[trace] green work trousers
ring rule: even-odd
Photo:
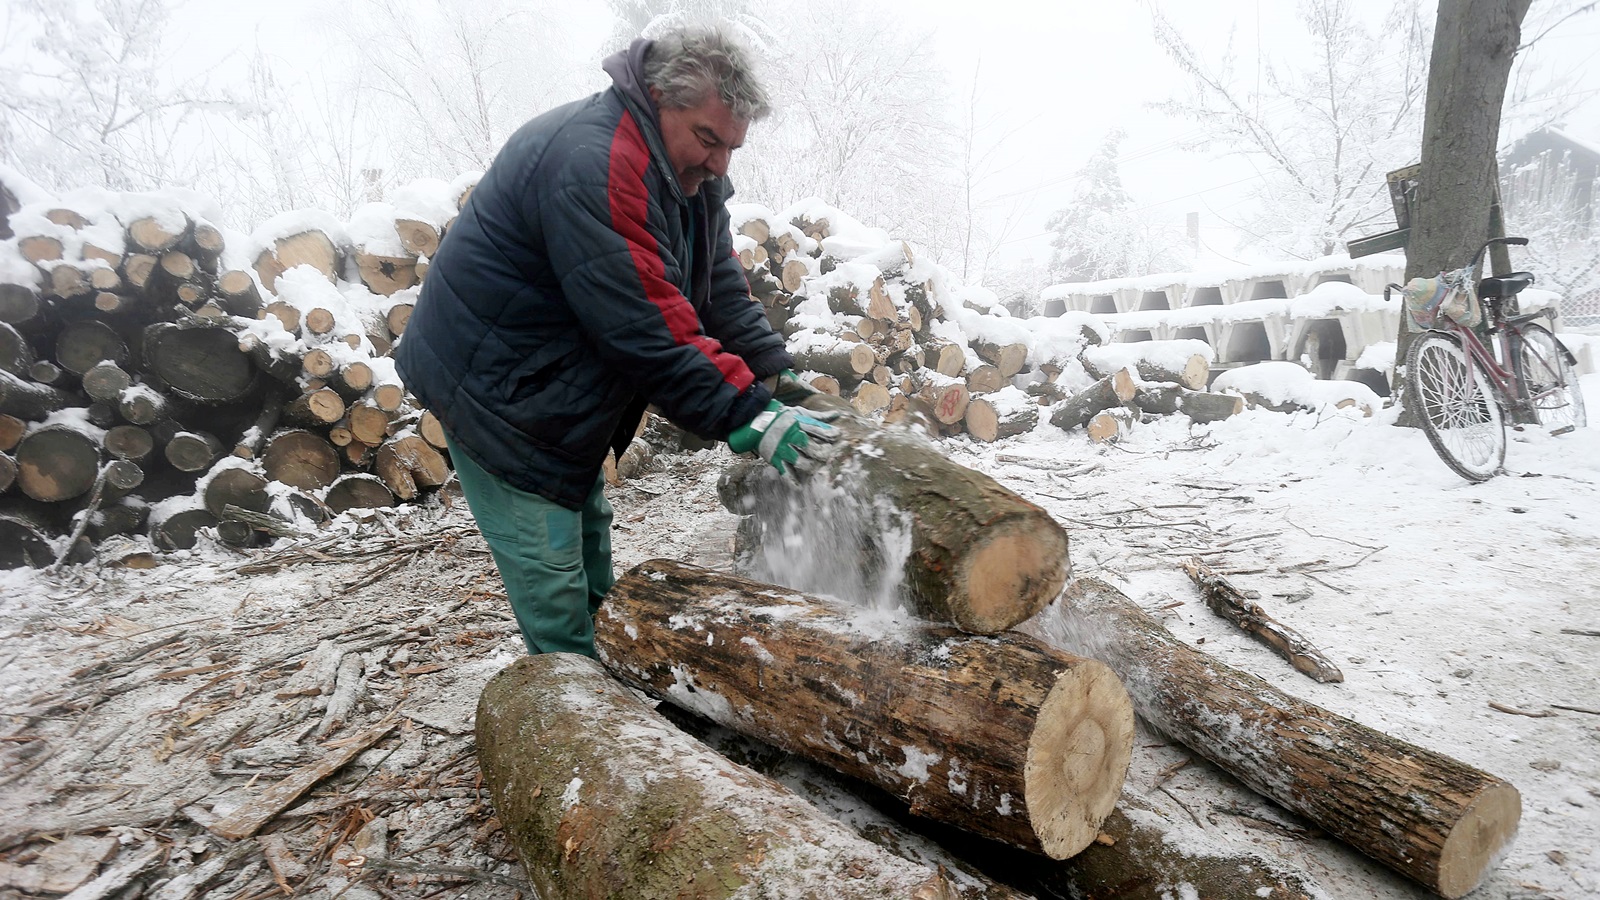
[[[478,466],[447,437],[456,474],[474,517],[493,554],[528,653],[569,652],[595,657],[593,619],[613,581],[610,531],[614,512],[603,494],[603,475],[596,483],[581,510],[571,510],[538,495],[521,490]]]

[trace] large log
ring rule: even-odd
[[[21,377],[28,377],[31,368],[35,361],[33,351],[27,340],[10,324],[0,321],[0,371]]]
[[[980,637],[918,620],[889,621],[863,608],[837,605],[762,583],[661,559],[639,565],[615,584],[596,620],[596,645],[605,664],[623,680],[729,727],[883,788],[912,804],[912,812],[1058,859],[1078,853],[1092,841],[1117,800],[1132,752],[1132,707],[1121,686],[1104,664],[1072,656],[1016,633]]]
[[[1143,341],[1091,347],[1084,350],[1080,358],[1087,371],[1095,378],[1106,377],[1123,368],[1134,368],[1141,380],[1151,382],[1173,382],[1191,390],[1204,391],[1209,381],[1211,349],[1201,340],[1174,340],[1170,341]]]
[[[285,430],[272,436],[262,457],[262,464],[268,478],[307,491],[315,491],[330,486],[340,472],[340,458],[333,446],[323,438],[305,430]]]
[[[325,502],[330,511],[336,515],[352,509],[368,509],[393,507],[396,498],[382,480],[373,475],[365,473],[351,473],[339,477],[327,491]]]
[[[34,321],[44,309],[36,290],[33,286],[13,283],[0,283],[0,321],[15,325],[24,324]]]
[[[121,365],[127,363],[129,356],[126,344],[113,328],[103,322],[93,319],[81,319],[67,323],[57,338],[55,359],[66,370],[80,376],[102,361],[109,361]]]
[[[981,397],[972,398],[966,410],[965,421],[967,432],[976,439],[985,442],[991,442],[1031,431],[1038,423],[1038,404],[1023,392],[1015,388],[1006,389]]]
[[[540,897],[550,900],[610,897],[681,898],[810,896],[823,887],[831,898],[900,897],[927,900],[961,897],[1016,897],[1001,887],[961,894],[937,869],[896,857],[865,841],[767,777],[738,766],[682,732],[611,679],[591,660],[571,654],[544,654],[519,659],[489,681],[479,701],[476,732],[478,761],[504,830]]]
[[[418,436],[412,434],[385,442],[379,449],[373,462],[374,472],[396,496],[403,500],[412,500],[424,489],[442,486],[450,474],[450,469],[440,452]]]
[[[799,370],[812,371],[831,376],[843,382],[853,384],[867,375],[877,364],[876,356],[870,345],[820,337],[803,345],[796,350],[795,359]]]
[[[1106,662],[1126,681],[1141,717],[1266,796],[1315,822],[1319,827],[1385,865],[1450,899],[1472,891],[1510,846],[1520,819],[1520,793],[1508,782],[1449,757],[1390,736],[1279,691],[1265,681],[1221,663],[1179,641],[1116,588],[1091,578],[1073,582],[1057,613],[1035,626],[1053,641]]]
[[[30,431],[19,443],[14,454],[18,467],[17,484],[28,497],[44,502],[57,502],[71,499],[87,493],[93,486],[100,470],[100,443],[84,431],[65,425],[50,425]]]
[[[1108,409],[1128,405],[1138,392],[1138,382],[1129,369],[1120,369],[1058,404],[1051,410],[1050,421],[1052,425],[1067,430],[1084,426],[1096,415]]]
[[[0,513],[0,569],[10,569],[24,567],[43,568],[53,563],[55,556],[44,530],[28,518],[6,513]]]
[[[42,420],[51,413],[75,404],[71,393],[49,386],[26,381],[0,369],[0,413],[26,420]]]
[[[981,359],[997,367],[1002,381],[1007,381],[1025,368],[1028,352],[1027,345],[1022,343],[1002,343],[980,340],[973,343],[973,347]]]
[[[299,265],[310,265],[326,276],[330,282],[335,280],[339,259],[338,249],[322,230],[313,229],[297,234],[277,239],[271,247],[263,250],[253,265],[261,283],[268,291],[276,292],[276,279],[289,269]]]
[[[1141,384],[1132,401],[1142,412],[1163,415],[1182,412],[1195,423],[1204,424],[1225,419],[1242,412],[1245,406],[1245,399],[1242,395],[1189,390],[1177,384],[1152,385]]]
[[[231,403],[242,399],[252,391],[256,381],[256,372],[249,356],[240,351],[238,336],[226,328],[206,325],[179,325],[161,322],[147,326],[144,337],[144,361],[146,373],[155,376],[171,393],[198,403],[212,405]]]
[[[1069,572],[1067,534],[1046,511],[1014,494],[988,476],[949,461],[927,439],[908,429],[884,428],[844,412],[834,423],[840,430],[837,452],[813,478],[832,486],[843,504],[857,504],[839,512],[848,514],[881,502],[909,525],[910,548],[901,569],[909,598],[919,615],[976,633],[1001,632],[1033,616],[1057,596]],[[780,535],[795,503],[814,502],[815,492],[797,490],[793,482],[762,466],[731,469],[718,487],[725,507],[738,514],[756,514],[763,526]],[[881,545],[887,534],[862,534],[863,552],[881,566],[883,560],[901,558]],[[821,394],[806,402],[808,406],[826,406],[830,399]],[[854,565],[865,560],[839,561],[840,565]]]

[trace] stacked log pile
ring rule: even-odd
[[[211,205],[181,193],[119,194],[86,191],[23,204],[6,218],[11,236],[0,242],[0,548],[0,566],[39,565],[85,556],[89,544],[114,535],[146,535],[160,551],[192,548],[203,528],[235,548],[301,532],[347,509],[391,506],[441,486],[450,473],[440,424],[408,397],[388,353],[405,326],[427,258],[473,182],[421,182],[399,194],[406,205],[368,204],[346,225],[318,212],[293,213],[268,221],[249,236],[219,230]]]
[[[990,291],[960,286],[948,271],[919,256],[915,248],[855,222],[836,210],[811,201],[778,213],[750,204],[733,207],[734,248],[750,280],[753,298],[762,303],[774,328],[784,334],[803,379],[823,392],[846,399],[858,415],[887,423],[910,423],[936,436],[966,435],[987,443],[1033,430],[1043,414],[1061,428],[1086,427],[1095,440],[1114,440],[1142,418],[1183,413],[1196,422],[1216,421],[1242,409],[1239,399],[1206,392],[1212,350],[1201,341],[1171,341],[1101,347],[1105,335],[1093,318],[1082,314],[1022,320],[1008,316]],[[1102,380],[1129,368],[1122,395],[1110,397]]]

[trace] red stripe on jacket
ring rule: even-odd
[[[692,344],[717,367],[726,382],[741,392],[755,381],[754,374],[740,357],[723,351],[720,342],[704,334],[698,317],[691,304],[676,287],[665,279],[664,268],[657,242],[646,226],[649,194],[643,179],[649,162],[648,148],[631,113],[624,112],[612,140],[608,176],[608,193],[613,226],[628,242],[635,269],[649,299],[660,311],[676,344]]]

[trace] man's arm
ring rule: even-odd
[[[748,279],[732,248],[730,221],[725,205],[717,204],[712,217],[713,252],[711,293],[702,318],[707,333],[717,338],[731,351],[745,360],[758,380],[766,379],[794,366],[793,359],[786,350],[783,338],[771,329],[764,308],[750,297]]]
[[[669,417],[702,436],[722,439],[762,411],[772,397],[743,359],[706,334],[691,304],[665,276],[664,235],[650,225],[649,195],[642,179],[647,158],[631,159],[625,150],[612,152],[604,185],[594,178],[570,180],[537,208],[552,268],[583,330],[604,360],[615,367]]]

